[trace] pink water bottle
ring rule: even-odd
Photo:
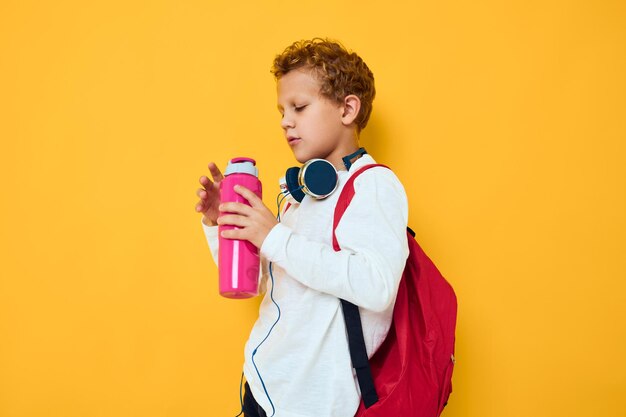
[[[219,289],[222,296],[229,298],[248,298],[258,295],[258,284],[260,261],[258,250],[250,241],[221,238],[221,234],[223,230],[233,229],[237,226],[219,225]],[[220,202],[236,202],[248,204],[247,200],[233,190],[235,185],[241,185],[251,190],[260,198],[262,197],[262,187],[258,177],[258,171],[255,160],[241,157],[232,159],[226,168],[225,177],[220,184]]]

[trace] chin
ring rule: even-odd
[[[303,164],[311,159],[313,159],[316,157],[308,155],[301,152],[294,151],[293,154],[295,159],[301,164]]]

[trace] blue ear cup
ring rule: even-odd
[[[299,179],[298,178],[301,168],[297,167],[292,167],[287,169],[285,177],[286,187],[291,196],[295,199],[298,203],[302,201],[305,195],[299,183]]]
[[[313,159],[306,162],[301,168],[295,167],[289,168],[286,173],[285,178],[286,187],[290,194],[297,202],[301,202],[306,194],[315,199],[324,199],[334,192],[338,184],[338,175],[334,166],[329,162],[323,159]]]
[[[300,185],[303,186],[304,193],[316,199],[323,199],[329,196],[337,188],[338,182],[338,175],[334,166],[329,162],[323,159],[312,159],[305,163],[300,170],[298,177]]]

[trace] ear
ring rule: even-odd
[[[349,95],[344,98],[342,106],[342,114],[341,118],[344,125],[349,125],[353,123],[357,117],[359,113],[361,105],[360,99],[355,95]]]

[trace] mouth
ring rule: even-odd
[[[287,139],[289,145],[293,145],[301,141],[301,138],[296,137],[292,136],[288,136]]]

